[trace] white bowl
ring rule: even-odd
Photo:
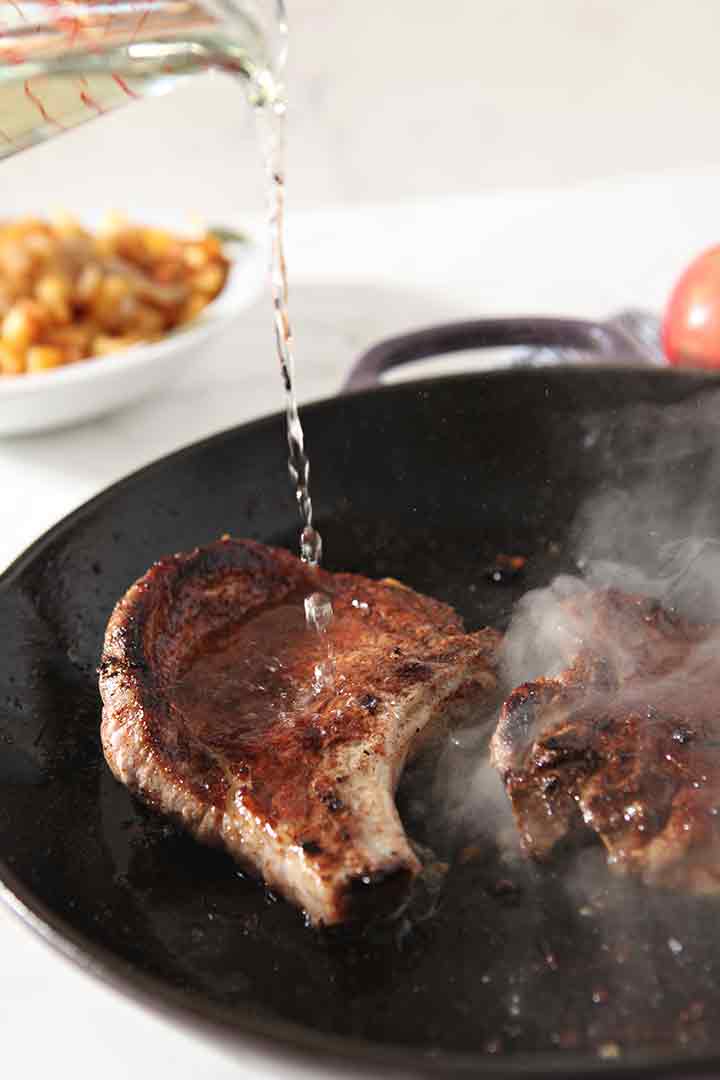
[[[191,324],[172,332],[157,342],[134,346],[116,354],[87,360],[44,372],[0,377],[0,436],[26,434],[73,424],[116,410],[176,380],[181,369],[198,360],[198,349],[225,329],[237,312],[253,303],[267,280],[267,248],[257,236],[249,234],[247,243],[225,244],[225,249],[232,262],[227,281],[221,293]]]

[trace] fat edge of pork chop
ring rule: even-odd
[[[515,688],[503,704],[491,747],[491,760],[500,773],[509,796],[525,853],[539,859],[547,857],[562,839],[596,833],[606,848],[609,867],[617,873],[633,873],[648,884],[700,893],[720,893],[720,761],[716,752],[720,735],[720,711],[716,690],[720,669],[720,627],[694,623],[665,609],[647,597],[605,588],[562,603],[571,620],[577,616],[578,648],[568,667],[555,677],[539,678]]]
[[[490,629],[466,636],[458,616],[448,606],[397,584],[313,570],[287,552],[252,542],[226,538],[207,547],[159,561],[119,601],[107,627],[99,681],[103,701],[102,742],[106,759],[115,776],[151,806],[177,820],[203,842],[217,844],[303,910],[316,926],[367,918],[397,908],[421,868],[405,834],[393,798],[406,759],[450,724],[464,721],[492,704],[497,685],[495,663],[499,635]],[[233,715],[210,702],[199,722],[184,716],[175,699],[198,652],[220,648],[228,632],[239,625],[255,626],[287,610],[302,618],[302,598],[319,588],[332,596],[335,613],[332,634],[336,671],[334,687],[283,705],[256,731],[243,715],[243,702],[235,703]],[[308,688],[314,658],[301,643],[293,654],[289,635],[281,643],[290,650],[283,672],[297,670],[299,680]]]

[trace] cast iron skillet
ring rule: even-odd
[[[438,1075],[582,1075],[608,1069],[620,1074],[697,1069],[719,1060],[720,946],[715,903],[670,899],[660,915],[640,889],[610,884],[597,851],[586,854],[595,883],[591,904],[572,890],[573,854],[541,872],[504,860],[477,820],[438,843],[452,866],[436,912],[351,942],[310,932],[295,911],[239,875],[225,855],[202,848],[136,804],[107,771],[100,751],[96,667],[104,625],[115,600],[157,556],[210,541],[225,531],[294,547],[298,523],[286,476],[283,419],[275,415],[192,446],[125,479],[59,524],[14,564],[0,582],[0,873],[6,900],[56,947],[137,997],[231,1041],[272,1040],[274,1050],[365,1066],[377,1076],[397,1070]],[[471,627],[506,624],[514,603],[523,592],[573,568],[570,528],[587,493],[637,482],[648,462],[587,435],[611,427],[628,403],[701,402],[718,384],[709,376],[600,367],[480,373],[387,387],[323,402],[304,409],[317,511],[329,567],[397,577],[456,606]],[[402,796],[414,834],[427,840],[433,798],[427,782]],[[481,324],[481,340],[547,341],[547,324]],[[529,556],[524,579],[499,586],[485,573],[499,551]],[[553,344],[608,342],[602,327],[551,324]],[[466,327],[421,336],[425,355],[476,342]],[[418,355],[401,339],[361,364],[352,385],[392,363],[400,344],[404,359]],[[697,454],[673,463],[674,481],[690,492],[701,464]],[[461,863],[455,854],[480,837],[480,856]],[[668,949],[669,926],[683,949]],[[471,756],[456,763],[459,771],[475,766]],[[707,523],[720,536],[716,512]]]

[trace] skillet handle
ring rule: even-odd
[[[578,350],[607,362],[651,363],[657,361],[622,315],[618,320],[601,323],[583,320],[540,317],[497,318],[465,321],[438,325],[383,340],[360,356],[351,369],[343,387],[343,392],[351,392],[379,385],[383,372],[410,362],[463,350],[517,346]]]

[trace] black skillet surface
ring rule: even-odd
[[[461,864],[452,857],[483,830],[476,821],[445,844],[451,867],[434,916],[353,942],[327,938],[305,928],[297,912],[239,875],[227,857],[199,846],[134,803],[102,763],[95,671],[104,625],[116,597],[161,554],[204,543],[227,531],[293,547],[298,526],[286,476],[282,419],[276,416],[216,437],[163,460],[115,486],[53,529],[14,565],[0,583],[0,874],[14,906],[62,950],[142,999],[203,1023],[219,1036],[271,1038],[274,1046],[366,1065],[377,1076],[394,1068],[448,1075],[531,1073],[576,1076],[598,1070],[660,1072],[682,1061],[687,1071],[720,1056],[720,944],[715,903],[670,898],[660,914],[641,889],[610,883],[597,851],[582,854],[593,887],[574,890],[574,854],[539,872],[503,859],[492,841],[481,839],[481,856]],[[656,371],[556,370],[463,376],[403,385],[321,403],[304,410],[319,528],[324,534],[328,567],[396,577],[454,604],[471,628],[488,623],[503,627],[520,593],[574,567],[568,540],[578,507],[590,491],[633,484],[648,463],[608,454],[608,442],[587,437],[609,425],[627,403],[701,401],[718,386],[710,377]],[[528,555],[526,577],[503,587],[485,573],[499,551]],[[682,457],[670,467],[678,488],[691,490],[706,459],[701,452]],[[413,792],[404,799],[416,835],[425,827]],[[720,507],[707,525],[720,536]]]

